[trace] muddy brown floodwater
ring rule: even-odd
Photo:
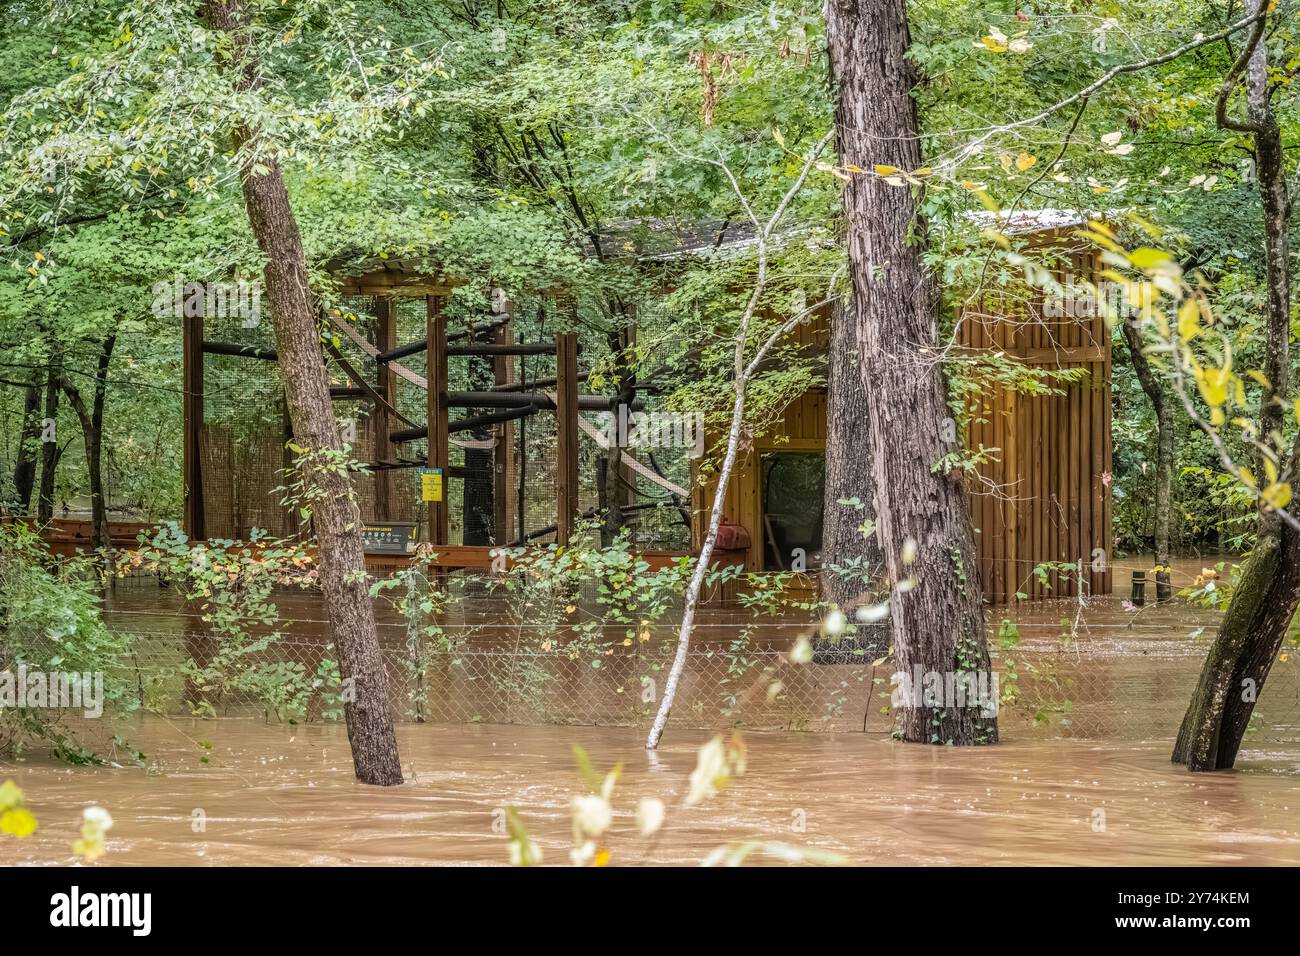
[[[493,825],[504,805],[516,806],[551,863],[566,863],[570,842],[569,803],[582,790],[571,749],[576,744],[588,749],[597,768],[627,762],[614,802],[619,815],[608,840],[612,864],[697,863],[720,844],[748,839],[822,848],[864,864],[1299,864],[1300,753],[1248,749],[1237,773],[1193,776],[1168,764],[1168,742],[1122,743],[1045,740],[969,749],[904,745],[862,735],[748,734],[749,770],[730,789],[694,808],[677,807],[705,733],[670,732],[657,759],[648,759],[637,729],[405,725],[399,731],[408,782],[393,789],[368,788],[353,782],[344,730],[337,725],[281,726],[250,719],[195,721],[145,717],[127,731],[150,758],[151,769],[73,768],[41,760],[0,766],[25,789],[41,828],[27,839],[0,838],[0,863],[66,863],[83,807],[96,803],[113,813],[107,864],[504,864],[508,839]],[[631,814],[642,795],[660,796],[670,807],[662,837],[653,842],[638,837]],[[202,741],[211,742],[210,763],[201,763]]]
[[[34,753],[22,761],[0,761],[0,780],[12,779],[23,788],[40,829],[22,841],[0,834],[0,863],[67,864],[84,807],[101,804],[115,819],[102,865],[505,864],[509,856],[501,808],[515,806],[551,864],[568,862],[571,800],[584,792],[572,748],[584,747],[598,769],[626,763],[613,803],[619,816],[607,841],[611,864],[696,864],[721,844],[748,841],[815,847],[861,864],[1300,864],[1300,661],[1282,654],[1260,703],[1261,716],[1233,773],[1193,776],[1167,762],[1171,744],[1218,615],[1180,602],[1135,613],[1122,607],[1122,593],[1081,606],[1067,600],[990,610],[991,627],[1006,613],[1018,621],[1022,643],[1000,655],[999,668],[1018,660],[1022,699],[999,714],[1004,742],[996,747],[960,749],[899,744],[889,740],[885,718],[863,734],[864,717],[878,712],[863,665],[779,667],[785,689],[768,711],[760,700],[740,715],[749,746],[748,772],[721,794],[691,809],[679,806],[699,749],[722,714],[707,670],[695,676],[701,729],[691,729],[691,709],[681,701],[657,757],[643,751],[644,720],[628,726],[589,727],[597,710],[573,712],[566,727],[491,723],[495,701],[475,699],[468,723],[404,721],[397,729],[407,782],[385,790],[355,783],[344,728],[338,723],[283,724],[245,716],[207,720],[137,715],[114,729],[146,755],[146,767],[72,767]],[[192,623],[176,598],[151,586],[116,594],[109,613],[161,646],[180,646]],[[630,678],[609,664],[597,670],[581,659],[580,678],[559,682],[565,700],[614,700]],[[304,594],[280,601],[300,647],[322,644],[318,599]],[[664,830],[654,841],[639,837],[631,815],[642,796],[658,796],[670,806]],[[801,719],[806,727],[859,732],[779,732],[795,702],[822,711],[828,688],[841,714],[833,720]],[[717,645],[733,638],[748,616],[711,609],[702,620],[698,641]],[[479,628],[476,605],[467,601],[454,611],[467,637],[464,651],[501,644],[490,620]],[[785,649],[801,628],[795,619],[767,623],[755,633],[755,645]],[[381,615],[384,646],[402,648],[406,632],[391,614]],[[442,688],[449,700],[485,682],[468,678]],[[1190,580],[1202,561],[1175,569]]]

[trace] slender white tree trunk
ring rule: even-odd
[[[734,337],[733,405],[727,448],[720,471],[707,533],[685,595],[682,622],[678,635],[678,645],[655,719],[647,738],[646,747],[652,751],[656,749],[667,722],[688,654],[695,613],[716,541],[727,491],[742,437],[747,386],[769,352],[781,339],[829,299],[789,318],[767,337],[747,363],[745,353],[753,320],[765,292],[768,273],[768,244],[773,233],[794,198],[802,188],[814,163],[834,134],[833,128],[810,151],[798,176],[779,202],[771,217],[764,222],[759,220],[731,169],[722,160],[698,160],[718,168],[726,176],[748,217],[757,230],[757,268],[754,284]],[[670,143],[669,147],[682,156],[687,156]]]
[[[727,447],[720,471],[707,532],[701,548],[697,563],[685,594],[683,616],[678,635],[678,647],[664,689],[659,708],[647,738],[646,747],[650,750],[656,749],[669,717],[679,682],[687,660],[695,613],[716,541],[730,479],[738,453],[743,423],[745,381],[738,381]]]

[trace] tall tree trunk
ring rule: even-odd
[[[45,388],[43,420],[41,430],[41,472],[39,486],[37,512],[38,524],[43,526],[52,521],[57,468],[61,453],[56,431],[52,424],[57,422],[59,399],[59,385],[62,375],[60,359],[56,353],[50,360]]]
[[[111,543],[102,466],[102,440],[104,409],[108,374],[115,345],[115,335],[109,335],[102,344],[97,362],[92,405],[88,409],[79,390],[65,378],[60,384],[78,418],[82,431],[86,459],[91,505],[92,547],[107,558]]]
[[[876,521],[886,575],[891,585],[890,608],[898,677],[935,673],[950,681],[964,674],[988,674],[990,666],[976,567],[976,553],[964,489],[957,475],[933,468],[944,454],[943,421],[950,416],[942,360],[937,351],[939,298],[935,280],[921,262],[925,230],[912,189],[889,185],[882,177],[867,172],[855,174],[843,189],[849,264],[853,287],[853,325],[865,389]],[[827,33],[832,72],[838,92],[836,116],[842,163],[869,171],[878,163],[910,171],[921,167],[917,111],[911,95],[916,71],[906,56],[910,43],[905,0],[826,0]],[[904,741],[977,745],[997,741],[997,717],[968,699],[960,708],[950,700],[932,701],[915,688],[900,701],[897,729]]]
[[[879,582],[883,562],[874,527],[868,410],[865,387],[860,370],[855,313],[843,297],[832,304],[827,391],[827,417],[821,578],[823,595],[849,615],[870,597],[869,588]],[[870,655],[873,660],[888,649],[888,632],[883,628],[863,628],[852,640],[819,638],[814,644],[814,660],[819,663],[837,663]],[[856,499],[862,507],[839,502]]]
[[[260,147],[258,129],[239,123],[232,133],[240,161],[241,184],[250,227],[266,262],[264,282],[276,337],[279,365],[296,443],[303,448],[304,481],[313,489],[312,516],[320,554],[320,572],[324,599],[345,688],[345,716],[357,779],[373,785],[395,785],[403,780],[389,701],[387,679],[377,635],[365,569],[360,514],[348,471],[331,460],[343,451],[331,405],[303,247],[277,159]],[[261,86],[242,0],[205,0],[201,15],[209,28],[229,36],[228,66],[241,93]]]
[[[41,427],[40,420],[40,381],[37,374],[33,372],[33,382],[25,388],[22,423],[19,444],[14,469],[13,480],[16,491],[15,514],[27,514],[30,508],[32,495],[35,484],[37,455],[40,442]]]
[[[1265,42],[1262,38],[1255,46],[1247,66],[1248,116],[1254,135],[1255,160],[1264,220],[1268,307],[1263,372],[1269,383],[1260,399],[1260,438],[1278,458],[1286,449],[1280,434],[1289,390],[1290,286],[1289,263],[1289,225],[1290,207],[1281,130],[1269,99],[1268,80],[1269,65]],[[1262,0],[1248,0],[1249,11],[1254,14]],[[1262,476],[1262,467],[1256,470]]]
[[[1232,768],[1253,709],[1300,602],[1300,534],[1275,513],[1260,509],[1257,541],[1211,646],[1176,741],[1172,760],[1195,772]],[[1220,93],[1217,114],[1219,126],[1252,134],[1265,229],[1265,255],[1268,290],[1265,373],[1269,383],[1261,397],[1260,439],[1268,448],[1259,455],[1276,454],[1283,459],[1279,470],[1295,484],[1295,467],[1300,458],[1300,436],[1285,457],[1279,442],[1283,408],[1290,392],[1288,345],[1290,330],[1290,289],[1288,255],[1290,202],[1286,181],[1280,130],[1268,97],[1268,56],[1262,39],[1267,16],[1259,21],[1241,56],[1246,57],[1247,121],[1230,119],[1226,107],[1242,61],[1233,66]],[[1288,508],[1292,516],[1300,512],[1299,495]],[[1248,0],[1248,12],[1257,12],[1262,0]]]
[[[869,410],[860,366],[855,311],[842,297],[832,305],[828,374],[827,421],[822,558],[823,591],[832,602],[849,613],[862,598],[869,577],[879,577],[882,561],[875,533],[863,534],[864,522],[871,522],[872,480],[869,447]],[[866,506],[863,510],[839,502],[856,498]]]
[[[1133,367],[1142,388],[1153,408],[1157,426],[1157,438],[1155,511],[1153,529],[1155,564],[1160,568],[1167,568],[1171,559],[1170,550],[1171,503],[1174,461],[1174,435],[1173,406],[1163,384],[1157,376],[1145,354],[1139,326],[1134,321],[1125,321],[1121,325]],[[1169,571],[1159,569],[1156,576],[1158,601],[1165,601],[1172,598]]]

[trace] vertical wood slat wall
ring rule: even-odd
[[[1088,594],[1110,593],[1111,515],[1109,476],[1111,459],[1110,332],[1101,310],[1068,299],[1050,315],[1042,293],[989,295],[964,313],[959,329],[958,344],[973,351],[1000,351],[1026,365],[1055,368],[1083,368],[1086,373],[1078,383],[1053,382],[1054,395],[1024,395],[995,384],[980,393],[966,439],[969,449],[994,449],[971,483],[971,515],[976,534],[981,582],[988,601],[1005,604],[1022,594],[1029,598],[1077,596],[1080,581]],[[1063,284],[1069,272],[1079,284],[1093,280],[1098,266],[1095,253],[1086,248],[1069,251],[1059,270]],[[1081,575],[1059,567],[1081,561]],[[1044,578],[1034,572],[1044,565],[1053,565]]]
[[[958,345],[978,352],[1002,352],[1025,364],[1088,370],[1080,382],[1054,386],[1060,395],[1030,397],[997,386],[986,390],[966,437],[969,449],[996,449],[969,484],[969,509],[976,536],[979,571],[986,601],[1009,604],[1019,592],[1029,598],[1076,596],[1080,575],[1052,571],[1041,581],[1033,572],[1038,565],[1082,562],[1085,592],[1098,595],[1111,591],[1111,497],[1106,477],[1111,468],[1110,331],[1098,309],[1091,314],[1047,317],[1042,294],[989,298],[967,312],[959,329]],[[764,449],[825,450],[825,394],[808,392],[787,407],[782,422],[740,454],[725,501],[724,515],[751,533],[746,569],[759,570],[763,565],[762,489],[758,457]],[[693,483],[694,548],[702,543],[716,484],[714,480]],[[1095,252],[1079,248],[1059,270],[1063,283],[1069,271],[1080,284],[1091,281],[1098,267]],[[826,342],[830,316],[820,315],[797,331],[799,345]],[[709,435],[710,454],[721,455],[723,436]],[[1093,569],[1094,555],[1100,548],[1104,560]]]

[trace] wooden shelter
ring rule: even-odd
[[[972,400],[970,424],[965,437],[968,450],[990,450],[969,483],[969,501],[983,592],[990,602],[1075,595],[1081,580],[1086,593],[1109,593],[1112,543],[1110,477],[1111,470],[1110,333],[1106,320],[1084,290],[1097,272],[1097,251],[1074,234],[1084,220],[1069,214],[1022,214],[998,228],[1046,256],[1060,285],[1077,290],[1060,298],[1026,288],[1000,290],[964,308],[957,324],[956,345],[972,352],[1006,356],[1027,366],[1074,371],[1074,381],[1054,381],[1050,394],[1025,395],[993,382]],[[728,490],[723,518],[749,532],[744,558],[748,570],[815,570],[820,566],[822,490],[826,441],[826,393],[810,390],[788,406],[781,421],[742,452]],[[697,483],[693,493],[695,547],[702,543],[717,482]],[[825,348],[829,340],[829,315],[823,311],[797,330],[797,346]]]
[[[516,342],[509,300],[496,294],[484,319],[449,332],[444,308],[455,283],[425,261],[388,260],[336,278],[340,295],[372,298],[370,333],[338,314],[323,317],[339,338],[325,345],[333,371],[348,380],[331,386],[331,398],[369,405],[368,436],[357,444],[366,454],[370,485],[362,509],[366,521],[419,523],[446,568],[488,568],[501,545],[527,544],[547,538],[565,545],[583,514],[579,509],[579,435],[595,433],[580,411],[615,411],[609,396],[582,395],[578,336],[570,330],[537,342]],[[1088,594],[1109,592],[1111,540],[1110,336],[1106,321],[1085,294],[1060,300],[1029,289],[1001,288],[964,308],[956,327],[955,348],[1010,358],[1027,366],[1073,371],[1046,394],[1027,395],[992,381],[973,401],[966,441],[971,450],[986,450],[968,486],[983,592],[992,601],[1075,594],[1081,581]],[[741,453],[726,500],[724,520],[740,529],[715,560],[757,571],[816,571],[820,562],[827,395],[813,389],[789,404],[780,422]],[[212,443],[204,424],[204,357],[213,354],[274,362],[275,350],[206,340],[202,315],[185,318],[185,527],[192,538],[205,538],[213,531],[204,510],[205,447]],[[1066,215],[1023,214],[998,226],[1027,245],[1052,250],[1053,269],[1061,286],[1085,288],[1097,269],[1096,251],[1074,236],[1082,220]],[[541,412],[555,414],[554,525],[529,532],[522,521],[526,458],[515,449],[516,425]],[[492,470],[493,539],[484,543],[451,543],[447,483],[470,478],[474,468],[452,466],[449,449],[456,444],[491,454],[476,460]],[[491,363],[491,384],[468,392],[450,389],[449,362],[471,358]],[[392,477],[412,467],[437,476],[434,501],[404,500]],[[716,485],[695,480],[690,491],[692,544],[698,552]],[[423,337],[399,343],[396,303],[413,299],[424,303]],[[793,344],[806,352],[825,351],[830,333],[824,312],[795,330]],[[514,360],[525,355],[553,356],[554,374],[527,377]],[[397,390],[414,388],[423,394],[423,422],[402,413]],[[549,308],[576,314],[576,302],[564,292],[546,291]],[[279,454],[290,432],[285,420],[268,426]],[[652,567],[675,560],[681,552],[644,552]],[[372,555],[376,567],[406,563],[406,554]],[[640,472],[676,493],[683,491],[641,466]],[[402,362],[423,354],[424,375]],[[426,454],[412,455],[404,449],[422,439]]]
[[[556,540],[567,544],[577,518],[577,421],[579,406],[608,405],[608,399],[579,395],[577,334],[568,330],[539,343],[515,343],[510,325],[510,304],[502,295],[494,298],[486,319],[449,334],[444,307],[456,283],[423,261],[386,260],[336,279],[339,296],[372,298],[372,331],[368,336],[339,311],[322,317],[337,339],[323,344],[334,372],[346,375],[347,383],[331,385],[332,401],[359,401],[369,406],[368,435],[356,444],[367,450],[373,485],[362,506],[363,518],[379,524],[413,516],[423,528],[422,539],[438,548],[444,565],[489,567],[494,546],[515,542],[510,533],[517,523],[514,422],[546,410],[556,415]],[[205,356],[214,354],[277,362],[276,350],[205,339],[202,314],[184,318],[185,401],[184,406],[184,525],[190,537],[203,539],[212,532],[205,508],[204,374]],[[466,479],[466,469],[451,467],[449,447],[454,443],[493,452],[493,546],[450,547],[447,482]],[[470,356],[492,363],[493,385],[481,393],[449,390],[449,361]],[[403,469],[418,469],[434,478],[424,494],[428,517],[409,514],[395,488],[394,474]],[[423,337],[405,344],[397,341],[396,303],[408,299],[423,300],[426,318]],[[524,355],[555,355],[557,374],[543,383],[517,382],[512,359]],[[399,411],[398,388],[416,388],[425,394],[423,421],[416,421]],[[401,361],[422,352],[426,357],[422,375]],[[404,449],[421,438],[427,443],[424,456],[411,456]],[[573,310],[574,301],[560,292],[552,297],[558,307]],[[489,439],[459,441],[458,436],[490,430]],[[375,366],[373,377],[361,372],[362,360]],[[451,410],[465,410],[461,417],[452,420]],[[281,442],[291,436],[286,422]]]

